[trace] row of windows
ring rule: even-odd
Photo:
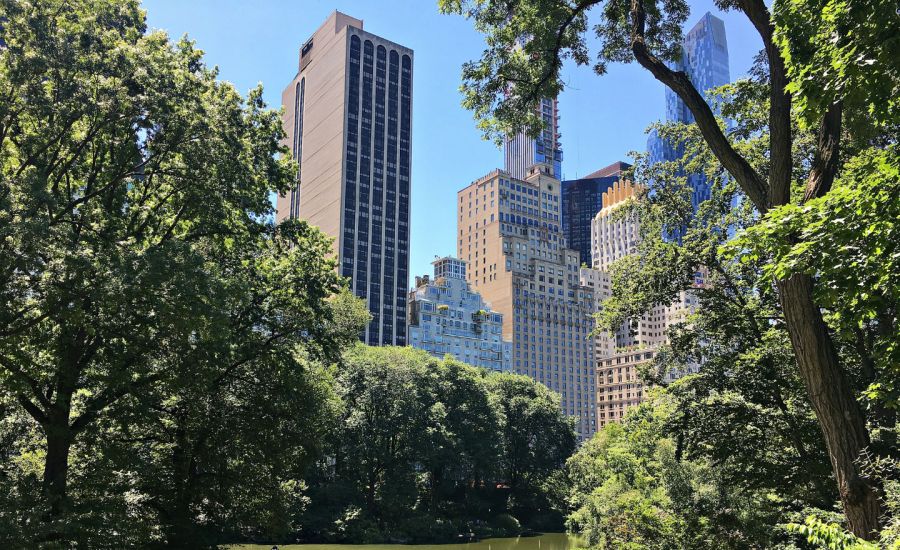
[[[299,217],[300,195],[300,171],[302,159],[302,146],[303,120],[305,101],[305,77],[296,85],[295,92],[293,140],[292,154],[298,165],[298,172],[296,176],[296,186],[292,191],[290,197],[290,204],[289,217],[294,219]]]
[[[372,343],[405,343],[406,320],[405,315],[408,254],[409,186],[409,124],[411,59],[404,54],[402,62],[397,51],[388,49],[353,35],[350,39],[348,77],[347,142],[342,260],[342,274],[352,277],[353,291],[360,296],[367,297],[372,316],[366,341]]]

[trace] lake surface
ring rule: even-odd
[[[422,545],[374,544],[357,545],[341,544],[317,544],[279,545],[278,550],[570,550],[579,546],[581,540],[576,536],[559,533],[553,533],[533,537],[501,538],[485,539],[479,542],[456,544]],[[272,546],[268,545],[236,545],[229,548],[233,550],[271,550]]]

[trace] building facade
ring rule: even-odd
[[[552,175],[552,167],[544,163],[533,165],[525,180],[516,179],[506,171],[496,170],[475,181],[458,192],[458,256],[468,262],[467,279],[503,318],[503,338],[512,341],[511,371],[529,376],[560,394],[562,411],[576,419],[576,431],[581,439],[589,438],[596,430],[595,364],[593,343],[589,336],[593,328],[594,299],[590,289],[580,284],[578,253],[565,246],[565,239],[559,223],[560,181]]]
[[[653,360],[660,347],[669,343],[668,332],[674,324],[689,322],[689,316],[696,311],[697,301],[696,292],[684,289],[670,304],[656,304],[639,318],[627,320],[613,332],[599,331],[594,335],[595,356],[597,360],[597,419],[599,428],[612,421],[620,421],[629,409],[639,404],[645,396],[645,384],[639,375],[640,366]],[[603,195],[603,206],[592,221],[592,239],[593,267],[580,269],[580,282],[593,290],[596,310],[601,311],[603,301],[612,297],[610,264],[626,256],[637,253],[640,240],[640,222],[633,216],[616,216],[615,211],[633,200],[639,200],[641,187],[622,179]],[[664,374],[666,380],[671,381],[687,374],[698,372],[699,364],[690,364]],[[705,284],[704,270],[698,270],[692,285],[699,288]]]
[[[444,257],[434,260],[434,277],[424,276],[416,278],[416,288],[409,293],[409,315],[408,319],[409,345],[426,351],[436,357],[441,358],[448,354],[463,362],[497,371],[509,371],[511,356],[511,343],[502,339],[503,314],[493,311],[477,292],[473,292],[466,278],[466,262],[452,257]]]
[[[639,349],[620,351],[598,360],[597,375],[598,380],[597,395],[597,406],[598,426],[602,427],[611,422],[620,422],[628,410],[640,404],[645,396],[646,386],[641,377],[639,371],[640,367],[653,359],[656,353],[655,349]]]
[[[557,179],[562,179],[561,165],[563,155],[560,143],[558,100],[544,98],[536,108],[545,125],[544,130],[535,138],[530,137],[523,131],[507,138],[504,145],[504,168],[513,177],[524,180],[533,164],[544,163],[551,166],[553,176]]]
[[[341,275],[350,278],[353,293],[366,300],[372,319],[361,338],[370,345],[405,345],[409,244],[413,51],[363,30],[363,21],[335,11],[301,48],[297,74],[283,92],[285,143],[299,165],[296,188],[277,199],[277,219],[302,218],[332,237]]]
[[[619,259],[635,252],[640,239],[639,224],[634,215],[621,216],[614,216],[615,211],[631,200],[635,199],[642,188],[627,180],[615,181],[611,187],[601,195],[601,207],[594,215],[590,225],[591,267],[608,273],[610,264]]]
[[[592,265],[591,236],[591,225],[596,213],[602,209],[602,196],[618,181],[622,178],[623,172],[632,166],[624,162],[618,161],[583,178],[563,181],[561,187],[562,227],[569,247],[578,251],[581,263],[588,266]]]
[[[695,87],[702,93],[726,84],[730,82],[730,74],[728,50],[725,26],[722,20],[707,12],[686,35],[682,47],[682,58],[676,63],[671,64],[671,68],[686,73]],[[656,131],[652,131],[648,139],[647,147],[651,162],[671,161],[681,157],[684,149],[675,146],[659,136]],[[689,124],[694,123],[694,117],[681,99],[670,89],[666,88],[666,122]],[[695,212],[700,202],[710,199],[710,184],[704,174],[688,174],[687,179],[692,191],[691,203]]]
[[[604,301],[612,296],[611,290],[612,286],[610,273],[605,271],[582,266],[579,270],[580,284],[590,289],[594,299],[594,312],[600,312]],[[598,331],[593,335],[594,351],[595,359],[611,356],[615,351],[617,344],[617,334],[604,331]]]

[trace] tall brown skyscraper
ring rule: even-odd
[[[362,338],[370,345],[406,345],[406,298],[408,275],[410,201],[411,121],[413,51],[363,30],[363,21],[335,11],[300,49],[298,72],[282,94],[286,143],[299,165],[296,188],[277,200],[277,219],[303,218],[334,238],[340,273],[351,279],[353,292],[366,300],[373,317]]]
[[[595,391],[596,371],[593,340],[589,337],[593,328],[593,292],[579,282],[579,259],[577,251],[567,248],[559,222],[560,208],[560,181],[553,176],[551,164],[539,163],[531,166],[525,180],[516,179],[507,171],[494,170],[458,192],[458,256],[467,262],[467,280],[503,317],[503,339],[512,341],[511,371],[532,377],[560,394],[562,411],[576,419],[576,430],[582,440],[591,437],[597,428]]]

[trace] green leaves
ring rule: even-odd
[[[896,129],[899,115],[900,77],[900,17],[895,2],[888,0],[782,0],[774,3],[775,39],[785,60],[790,79],[787,88],[793,95],[802,122],[808,127],[814,127],[832,102],[843,101],[852,127],[873,125],[880,129]]]
[[[896,146],[885,149],[869,149],[848,161],[829,194],[801,205],[788,205],[771,211],[755,226],[748,229],[726,248],[730,254],[757,258],[763,261],[764,274],[770,279],[787,277],[795,273],[804,273],[817,277],[816,298],[818,303],[833,313],[831,318],[844,337],[853,342],[861,331],[866,333],[868,352],[877,362],[879,384],[872,389],[874,395],[890,403],[896,403],[898,388],[892,383],[900,357],[896,339],[896,314],[900,275],[900,229],[897,222],[900,217],[900,207],[896,198],[900,192],[900,167]]]
[[[311,475],[311,512],[303,516],[303,534],[311,538],[351,542],[397,540],[444,542],[455,539],[458,534],[486,530],[485,520],[507,510],[526,525],[552,527],[554,514],[550,502],[561,466],[576,447],[573,425],[561,412],[558,395],[525,376],[489,372],[450,359],[437,360],[419,349],[356,346],[347,351],[336,370],[336,390],[345,405],[327,450],[328,459]]]
[[[484,35],[487,47],[479,60],[466,63],[462,70],[463,106],[472,111],[485,137],[501,144],[504,136],[517,133],[522,128],[534,136],[544,128],[544,121],[534,108],[542,98],[557,97],[565,86],[559,74],[564,63],[570,60],[578,65],[586,65],[592,62],[587,40],[588,30],[593,30],[600,42],[593,66],[598,75],[605,73],[608,62],[629,62],[632,58],[630,47],[630,3],[624,0],[599,1],[595,0],[518,0],[514,2],[499,0],[441,0],[438,5],[443,13],[460,15],[472,20],[476,29]],[[647,1],[647,42],[653,52],[672,60],[680,54],[681,26],[688,14],[688,6],[683,0]],[[588,29],[588,13],[593,9],[603,12],[603,18],[593,29]]]
[[[154,525],[158,537],[173,544],[207,544],[206,532],[195,527],[202,515],[208,529],[229,514],[234,524],[279,524],[238,503],[253,479],[273,490],[272,510],[301,504],[300,486],[281,476],[294,475],[316,455],[334,405],[329,384],[319,385],[321,364],[336,360],[368,319],[360,305],[348,296],[330,255],[331,241],[303,221],[273,226],[270,196],[295,184],[293,162],[284,154],[281,115],[267,108],[257,87],[245,98],[204,64],[202,52],[187,38],[172,43],[163,32],[148,33],[139,3],[126,0],[0,1],[0,10],[7,47],[0,51],[0,401],[21,406],[17,420],[39,430],[20,452],[45,457],[39,512],[48,520],[42,527],[50,536],[77,537],[81,545],[130,544],[126,507],[140,509],[129,517]],[[32,475],[4,459],[4,473],[20,480]],[[123,472],[115,479],[92,472]]]
[[[806,541],[820,548],[826,548],[830,550],[876,550],[879,546],[856,537],[835,524],[825,523],[813,516],[808,516],[803,524],[787,524],[788,531],[794,532],[804,537]]]
[[[608,424],[567,462],[567,472],[571,485],[569,500],[572,511],[567,522],[568,526],[583,533],[592,548],[684,548],[688,549],[715,548],[747,548],[756,544],[769,547],[770,540],[765,532],[753,533],[771,513],[769,507],[763,506],[758,494],[737,490],[728,484],[714,462],[702,458],[686,459],[680,457],[678,436],[668,434],[666,425],[681,404],[662,391],[654,391],[648,402],[629,412],[623,422]]]

